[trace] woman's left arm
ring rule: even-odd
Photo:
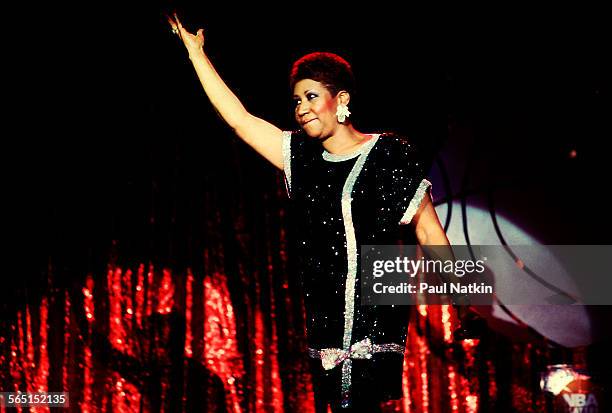
[[[420,245],[446,245],[451,246],[445,232],[440,222],[429,193],[427,192],[411,222],[414,229],[417,240]]]
[[[411,222],[413,228],[419,245],[422,247],[428,246],[432,248],[421,248],[430,259],[446,261],[448,260],[455,261],[455,256],[452,248],[444,230],[440,222],[429,192],[427,192]],[[451,282],[455,283],[461,281],[452,273],[446,273],[444,272],[438,275],[445,282]],[[455,294],[451,299],[456,303],[459,298],[463,305],[463,298]]]
[[[454,255],[450,243],[440,222],[429,193],[429,191],[422,201],[420,206],[411,223],[414,229],[418,243],[422,246],[448,246],[448,248],[436,248],[435,251],[438,259],[450,259],[454,260]],[[458,340],[470,338],[477,338],[481,336],[486,325],[485,321],[472,311],[469,305],[469,300],[464,296],[452,296],[452,298],[461,326],[454,332],[454,336]],[[449,281],[453,282],[457,280],[453,274],[443,281]]]

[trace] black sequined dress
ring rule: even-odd
[[[409,223],[431,184],[425,178],[425,167],[412,144],[402,137],[392,134],[373,135],[354,152],[346,155],[335,155],[325,151],[320,142],[308,137],[302,132],[284,132],[283,143],[285,177],[294,219],[298,258],[298,266],[305,296],[309,353],[312,361],[313,383],[316,398],[345,406],[358,403],[360,397],[381,400],[402,398],[402,369],[410,306],[361,306],[360,301],[360,266],[359,253],[361,245],[395,245],[400,238],[400,225]],[[416,243],[416,239],[406,239],[404,234],[403,243]]]

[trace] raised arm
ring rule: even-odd
[[[179,35],[188,51],[189,57],[206,94],[214,107],[224,120],[235,132],[238,136],[279,169],[283,169],[282,140],[282,132],[279,128],[264,120],[250,114],[236,96],[223,81],[208,58],[204,51],[204,39],[203,30],[199,29],[195,35],[188,32],[175,14],[173,18],[168,19],[173,31]]]

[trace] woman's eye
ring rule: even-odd
[[[301,101],[297,99],[293,101],[295,107],[297,107],[301,102]]]
[[[311,94],[313,93],[307,95],[307,96],[309,100],[310,100],[317,97],[317,95],[315,94]]]

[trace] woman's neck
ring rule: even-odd
[[[339,128],[334,135],[325,139],[322,144],[326,151],[332,154],[340,155],[350,153],[357,149],[360,146],[371,138],[371,136],[362,133],[356,130],[352,125],[350,125]]]

